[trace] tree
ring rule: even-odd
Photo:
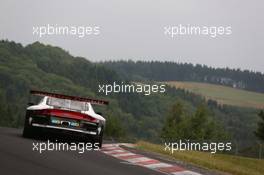
[[[179,139],[183,140],[186,139],[195,141],[202,140],[221,140],[225,139],[228,135],[222,130],[224,129],[220,128],[217,122],[204,105],[200,105],[193,114],[189,115],[187,115],[187,111],[185,111],[182,104],[180,103],[176,103],[171,109],[168,114],[164,125],[161,133],[161,137],[167,141],[175,140],[179,140]]]
[[[195,114],[193,115],[191,119],[191,123],[190,123],[192,131],[193,131],[190,137],[190,139],[198,140],[199,139],[205,139],[207,131],[206,133],[207,128],[208,130],[209,123],[208,125],[209,118],[208,113],[205,107],[203,106],[199,106],[196,110]]]
[[[181,126],[184,120],[184,113],[183,106],[181,103],[177,102],[177,103],[173,105],[171,109],[167,115],[167,117],[161,133],[161,137],[166,140],[180,139],[182,138],[182,134],[183,128],[182,130]]]
[[[257,131],[256,129],[255,134],[259,139],[264,141],[264,111],[262,110],[261,110],[258,115],[260,117],[261,121],[259,121]]]
[[[120,138],[125,136],[125,132],[124,128],[123,128],[119,118],[118,118],[113,115],[112,115],[108,117],[107,124],[105,130],[105,135],[108,136],[116,138]]]

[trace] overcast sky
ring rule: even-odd
[[[122,0],[97,0],[93,1],[87,0],[75,0],[70,2],[63,0],[29,0],[25,1],[17,0],[1,0],[0,5],[0,38],[12,40],[22,43],[25,45],[36,41],[61,47],[68,51],[75,56],[82,56],[87,58],[92,61],[122,59],[145,60],[167,60],[172,61],[198,63],[216,67],[226,67],[248,69],[264,72],[264,60],[263,56],[264,48],[264,2],[260,0],[216,0]],[[180,24],[198,26],[232,26],[232,35],[213,38],[206,36],[185,36],[170,38],[164,34],[164,26],[175,26]],[[96,36],[87,36],[83,38],[79,38],[75,36],[45,36],[41,38],[33,34],[33,26],[41,26],[49,24],[53,25],[84,26],[100,26],[100,35]]]

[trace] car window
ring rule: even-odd
[[[49,97],[47,101],[47,104],[51,106],[53,106],[57,108],[65,108],[75,110],[82,111],[86,111],[88,110],[88,106],[86,102],[77,101],[66,99],[62,99],[53,97]]]

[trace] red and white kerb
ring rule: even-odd
[[[119,144],[104,144],[102,147],[101,151],[106,154],[112,156],[116,158],[136,165],[141,166],[161,172],[165,174],[176,175],[200,175],[202,174],[191,171],[187,170],[184,168],[177,165],[169,164],[170,163],[165,163],[155,159],[149,158],[143,155],[133,153],[126,150],[120,147],[119,148]]]

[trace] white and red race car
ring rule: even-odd
[[[54,93],[45,92],[41,91],[35,91],[31,90],[30,93],[36,96],[41,96],[41,101],[37,104],[28,104],[31,105],[27,108],[23,133],[23,137],[32,137],[36,136],[37,131],[45,129],[45,130],[60,131],[71,134],[76,134],[84,136],[88,140],[94,143],[97,143],[100,148],[102,144],[103,135],[105,124],[105,118],[101,115],[97,113],[93,110],[92,104],[104,105],[108,105],[109,102],[104,100],[91,99],[87,98],[71,96]]]

